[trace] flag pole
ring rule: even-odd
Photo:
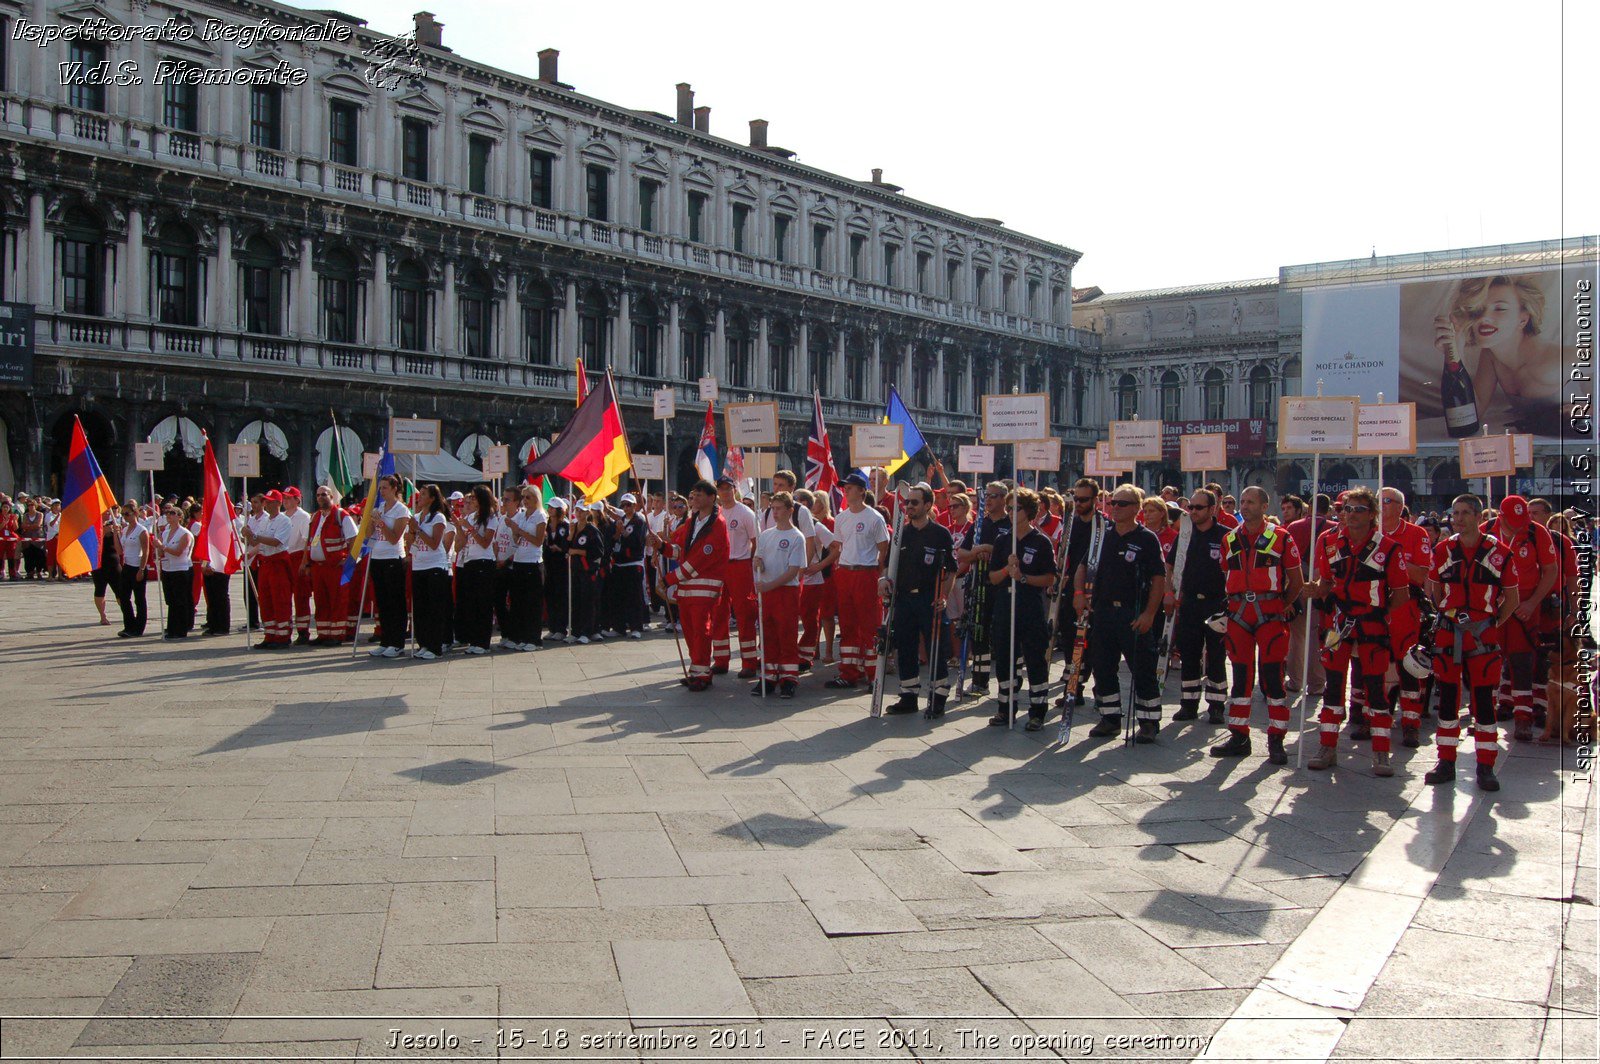
[[[158,592],[157,597],[160,622],[164,635],[166,628],[164,601],[164,588],[161,584],[161,576],[163,572],[158,557],[156,565],[158,580]],[[153,501],[156,497],[154,477],[154,469],[150,469],[149,474],[150,493]],[[157,536],[152,532],[152,545],[156,544]],[[164,556],[164,544],[158,553]],[[154,442],[152,436],[147,442]]]
[[[1297,743],[1296,768],[1300,768],[1304,762],[1305,720],[1310,697],[1309,666],[1314,633],[1312,622],[1317,609],[1315,602],[1307,602],[1305,623],[1305,637],[1303,650],[1301,679],[1303,686],[1301,691]],[[1311,514],[1309,532],[1309,549],[1304,563],[1308,566],[1308,573],[1314,576],[1316,569],[1316,556],[1318,535],[1317,522],[1317,500],[1320,489],[1320,451],[1313,451]],[[1317,383],[1317,396],[1322,397],[1324,382],[1320,378]],[[1381,538],[1381,512],[1379,528]]]

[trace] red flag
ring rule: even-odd
[[[213,571],[229,574],[237,573],[241,568],[234,528],[236,513],[207,436],[204,440],[204,489],[202,507],[200,536],[193,555],[198,560],[206,561]]]

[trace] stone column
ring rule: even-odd
[[[616,336],[609,362],[618,373],[632,373],[634,365],[631,325],[631,295],[624,289],[619,292],[616,322]]]
[[[880,401],[886,401],[887,397],[883,381],[883,359],[881,335],[874,331],[871,337],[871,343],[866,394],[862,398],[871,402],[875,391]]]
[[[757,345],[757,349],[754,355],[754,386],[759,391],[771,391],[773,378],[772,360],[770,356],[770,344],[769,319],[765,314],[759,318]]]
[[[234,274],[231,246],[231,224],[223,223],[217,227],[217,260],[216,273],[208,294],[209,324],[214,328],[236,331],[240,326],[238,319],[238,310],[233,300]]]
[[[935,350],[932,369],[931,392],[931,403],[937,409],[946,409],[946,356],[949,349],[940,344]]]
[[[120,298],[123,316],[135,320],[148,320],[150,310],[145,277],[144,219],[142,209],[134,207],[129,210],[127,219],[128,233],[124,254],[126,258],[123,269],[125,286]]]
[[[369,346],[390,346],[392,340],[387,324],[389,320],[389,298],[387,255],[386,250],[380,247],[374,250],[374,271],[368,294],[366,310],[366,334],[363,339]]]
[[[797,333],[797,348],[794,363],[794,371],[797,376],[794,382],[794,391],[801,392],[812,390],[812,372],[809,339],[809,327],[807,321],[802,317],[799,322]]]
[[[447,357],[459,355],[459,347],[457,331],[457,313],[456,272],[454,260],[446,259],[444,264],[440,311],[438,315],[440,335],[438,349]]]
[[[846,364],[847,348],[844,329],[840,329],[836,336],[835,353],[831,370],[832,381],[830,389],[832,396],[842,398],[847,394],[845,384],[847,376]]]
[[[559,325],[560,331],[559,341],[562,352],[562,364],[570,367],[575,365],[579,353],[578,331],[577,282],[569,280],[566,284],[565,302],[562,311]]]
[[[300,238],[300,259],[295,281],[296,317],[297,325],[295,331],[305,339],[315,339],[317,334],[316,309],[316,277],[313,260],[312,240],[308,233]]]
[[[680,307],[678,301],[674,299],[668,303],[668,322],[665,349],[666,356],[665,377],[676,382],[682,375],[682,342],[680,320]]]
[[[505,290],[494,302],[494,345],[493,358],[505,362],[515,361],[517,356],[514,351],[515,317],[517,312],[516,289],[515,277],[508,279]]]
[[[727,365],[726,334],[725,330],[726,318],[725,311],[720,307],[716,310],[712,350],[709,357],[708,373],[718,378],[719,386],[724,385],[728,378]]]
[[[47,243],[44,222],[45,209],[43,193],[35,190],[29,197],[29,218],[26,253],[27,288],[28,299],[42,309],[50,309],[56,306],[51,279],[53,273],[50,253]],[[42,53],[45,49],[33,49]]]

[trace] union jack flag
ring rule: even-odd
[[[823,415],[819,393],[814,391],[814,407],[813,422],[807,444],[804,479],[805,485],[810,490],[827,492],[837,511],[840,493],[839,480]]]

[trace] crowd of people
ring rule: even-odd
[[[19,492],[14,499],[0,492],[0,570],[6,580],[66,580],[58,562],[57,544],[61,515],[61,500]]]
[[[453,651],[468,655],[639,638],[653,625],[678,637],[684,684],[698,692],[735,668],[754,694],[791,698],[818,663],[838,666],[822,687],[840,692],[875,685],[881,656],[899,681],[885,712],[943,717],[951,699],[997,691],[991,725],[1042,729],[1053,700],[1064,716],[1064,739],[1090,679],[1099,719],[1087,734],[1145,744],[1158,739],[1167,667],[1180,668],[1178,720],[1227,726],[1214,757],[1250,755],[1254,692],[1264,694],[1268,761],[1285,765],[1291,695],[1320,703],[1314,771],[1338,765],[1340,732],[1369,745],[1373,773],[1392,775],[1391,742],[1417,748],[1431,716],[1438,761],[1427,781],[1453,780],[1463,707],[1472,725],[1479,785],[1492,790],[1500,723],[1509,722],[1514,741],[1572,735],[1579,692],[1574,670],[1589,654],[1579,608],[1591,556],[1587,528],[1543,499],[1508,495],[1492,510],[1474,495],[1456,497],[1448,515],[1412,514],[1400,490],[1359,488],[1311,501],[1248,487],[1236,499],[1212,483],[1186,499],[1173,487],[1147,497],[1130,483],[1109,491],[1085,477],[1064,493],[998,480],[969,490],[934,464],[932,481],[890,490],[882,474],[846,476],[837,514],[828,492],[807,490],[785,469],[759,497],[741,496],[732,476],[696,483],[687,494],[622,495],[617,504],[550,497],[531,484],[446,494],[438,485],[379,479],[366,548],[351,559],[362,511],[323,485],[308,509],[296,487],[255,493],[234,528],[244,561],[246,625],[264,648],[348,644],[371,615],[370,656],[434,661]],[[229,576],[203,560],[199,503],[171,498],[154,505],[128,502],[106,513],[93,597],[104,625],[108,589],[121,609],[123,639],[146,633],[149,582],[159,580],[167,640],[231,632]],[[0,535],[32,579],[51,575],[51,500],[19,498],[20,507],[0,499]],[[1134,690],[1120,690],[1124,663]]]

